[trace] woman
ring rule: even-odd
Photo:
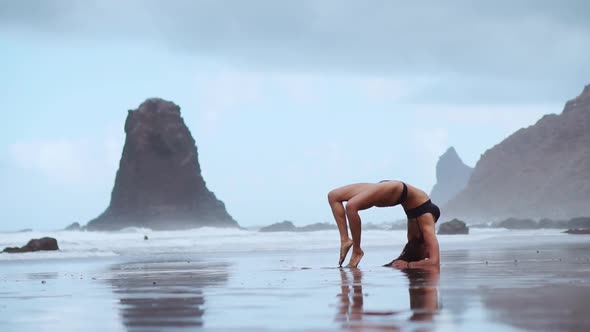
[[[424,191],[400,181],[387,180],[377,183],[360,183],[344,186],[330,191],[328,198],[340,234],[341,244],[339,266],[341,266],[352,246],[352,255],[347,267],[357,267],[364,254],[361,248],[361,219],[358,212],[373,207],[385,207],[399,205],[403,207],[408,218],[408,231],[407,235],[408,241],[400,257],[385,265],[402,269],[438,265],[439,261],[439,247],[435,231],[435,224],[440,216],[440,209],[433,203]],[[352,239],[349,238],[347,220],[351,231]],[[345,209],[343,202],[347,202]]]

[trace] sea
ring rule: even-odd
[[[338,249],[340,244],[337,230],[330,230],[307,232],[260,232],[256,229],[204,228],[176,231],[157,231],[146,228],[128,228],[115,232],[63,231],[41,231],[0,233],[0,250],[6,247],[23,247],[31,238],[52,237],[57,239],[60,250],[13,254],[0,254],[0,261],[39,259],[45,260],[79,258],[158,255],[167,254],[190,254],[239,253],[274,251],[299,251],[325,249]],[[471,229],[469,235],[449,235],[439,236],[441,250],[478,248],[486,243],[504,248],[513,244],[518,245],[524,237],[543,237],[550,240],[565,241],[571,237],[559,230],[528,230],[518,231],[502,229]],[[406,230],[367,230],[362,233],[363,247],[389,247],[399,252],[406,242]]]

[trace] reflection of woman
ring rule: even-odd
[[[438,293],[437,287],[440,273],[439,267],[429,267],[431,268],[417,269],[410,269],[404,271],[409,280],[410,309],[414,312],[410,320],[427,321],[431,321],[434,315],[439,308]]]
[[[347,272],[341,269],[340,271],[341,281],[340,306],[339,304],[338,320],[345,322],[358,321],[362,320],[363,308],[362,273],[359,269],[352,269],[351,271],[353,278],[352,282],[349,280]]]
[[[349,277],[349,272],[340,269],[341,283],[340,303],[338,307],[338,314],[337,319],[343,323],[344,327],[356,329],[357,328],[367,328],[383,330],[398,330],[399,328],[391,325],[390,320],[386,325],[375,323],[374,317],[371,323],[362,320],[366,316],[376,317],[381,316],[391,316],[399,313],[393,311],[387,312],[365,312],[363,308],[364,300],[364,296],[362,286],[362,272],[358,269],[351,269],[352,282]],[[431,321],[439,308],[438,290],[437,289],[439,279],[440,271],[438,266],[426,268],[412,269],[403,271],[409,280],[410,308],[412,312],[411,321]]]
[[[386,207],[399,205],[403,207],[408,218],[408,242],[401,256],[386,265],[402,269],[439,265],[439,246],[435,231],[435,224],[440,216],[440,209],[433,203],[424,191],[400,181],[386,180],[378,183],[360,183],[348,185],[332,190],[328,195],[328,200],[340,233],[341,243],[339,266],[341,266],[348,252],[352,246],[352,253],[348,267],[357,267],[364,254],[361,248],[361,219],[358,212],[373,207]],[[348,224],[351,230],[352,240],[348,235]],[[342,202],[347,202],[345,208]]]

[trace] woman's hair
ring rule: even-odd
[[[406,244],[402,251],[400,255],[396,260],[403,260],[409,262],[413,262],[422,260],[427,258],[427,252],[426,247],[422,239],[412,239]]]

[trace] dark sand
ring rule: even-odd
[[[263,330],[293,330],[332,331],[346,329],[358,331],[590,331],[590,236],[547,236],[522,236],[465,243],[455,242],[442,250],[442,269],[402,271],[380,267],[398,253],[399,248],[366,246],[364,259],[358,269],[339,269],[334,267],[338,257],[338,250],[328,250],[219,254],[202,257],[191,255],[166,255],[101,259],[0,262],[0,331],[86,331]]]

